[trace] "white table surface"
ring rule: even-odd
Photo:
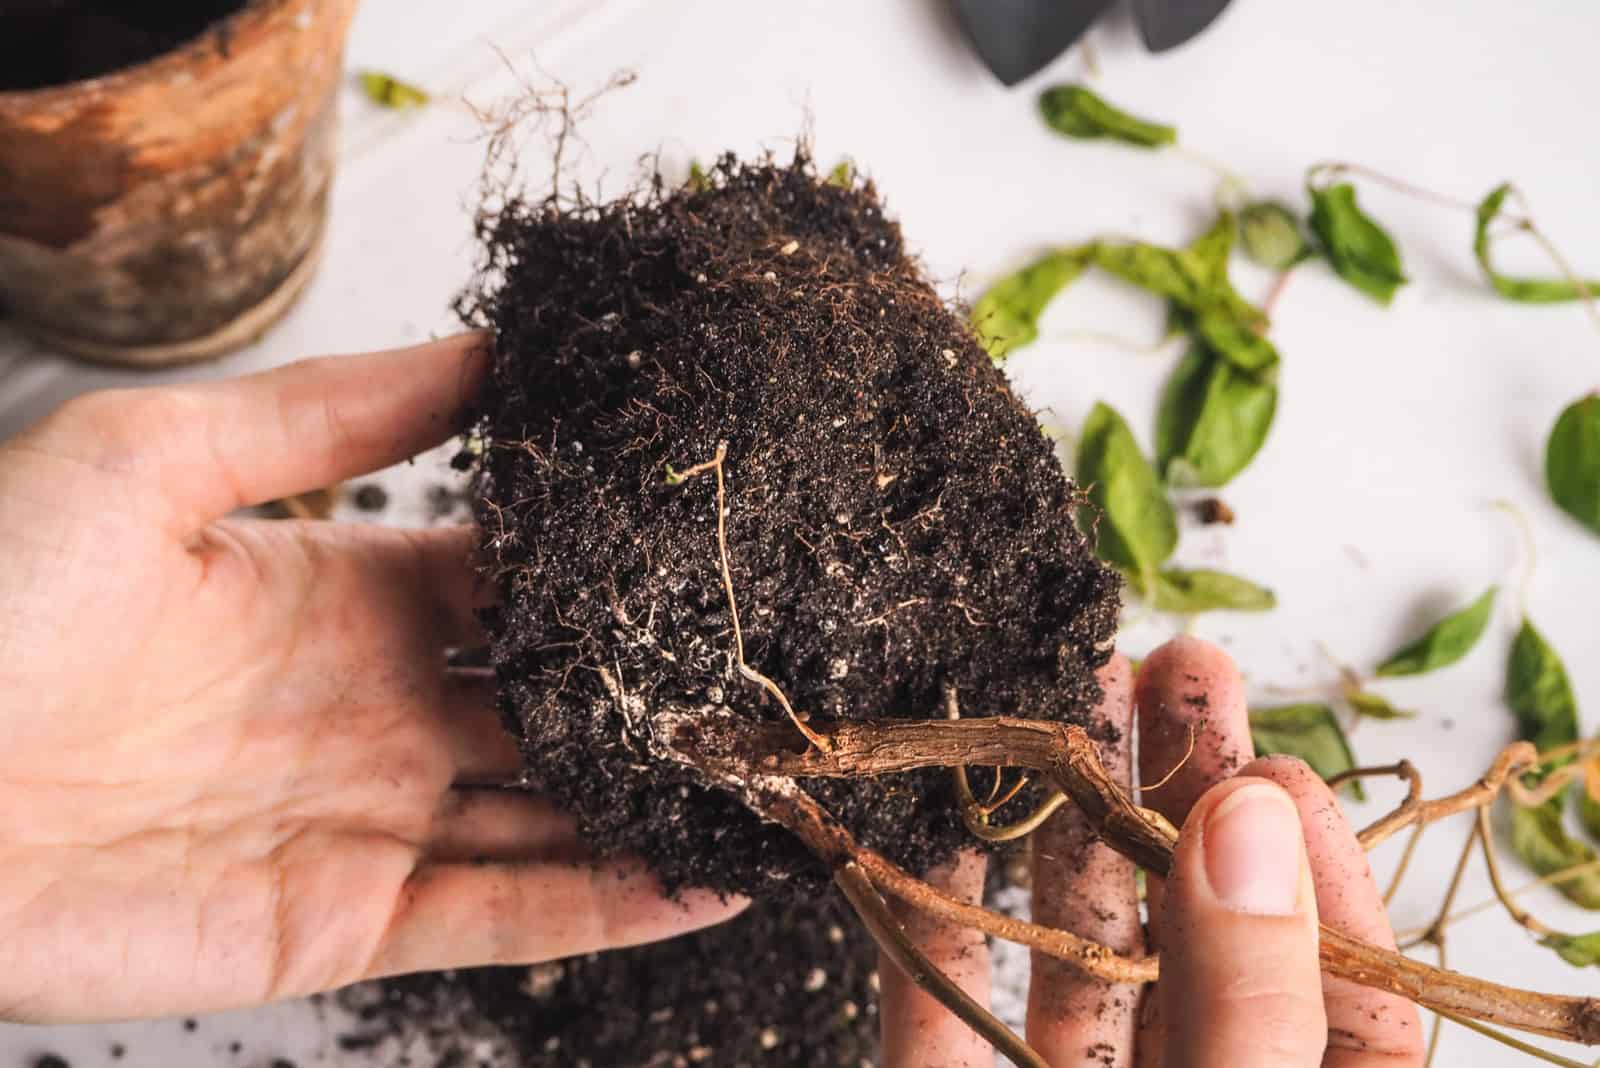
[[[15,432],[75,393],[115,385],[233,374],[305,355],[397,345],[450,329],[449,300],[471,270],[470,210],[482,154],[474,119],[450,94],[488,103],[515,89],[506,61],[536,80],[533,63],[582,92],[621,66],[638,71],[638,84],[604,102],[582,129],[588,147],[578,172],[615,194],[637,178],[641,156],[657,151],[669,177],[722,150],[785,152],[808,125],[823,165],[849,153],[872,175],[945,292],[967,297],[1042,246],[1113,232],[1179,244],[1209,221],[1213,176],[1184,157],[1055,139],[1035,117],[1034,90],[1084,69],[1074,53],[1020,89],[1004,91],[974,61],[936,0],[657,3],[566,0],[369,0],[356,25],[349,59],[420,81],[443,98],[421,114],[391,115],[346,92],[342,158],[325,264],[304,302],[260,344],[209,367],[150,376],[87,368],[33,348],[0,325],[0,438]],[[1280,415],[1263,455],[1223,494],[1240,515],[1233,528],[1185,529],[1178,559],[1233,569],[1276,587],[1282,606],[1270,615],[1201,617],[1194,631],[1231,647],[1261,700],[1327,691],[1336,678],[1322,647],[1351,664],[1370,665],[1431,616],[1510,576],[1522,556],[1513,529],[1490,502],[1512,499],[1531,517],[1541,561],[1531,590],[1532,614],[1565,657],[1591,730],[1600,714],[1600,543],[1550,505],[1540,480],[1542,441],[1560,408],[1600,381],[1600,335],[1577,306],[1530,309],[1490,297],[1469,256],[1471,217],[1364,187],[1362,199],[1395,233],[1414,281],[1385,311],[1312,265],[1291,282],[1272,330],[1284,357]],[[1242,0],[1199,41],[1158,59],[1144,55],[1126,16],[1112,16],[1092,34],[1104,94],[1131,109],[1178,123],[1184,145],[1229,164],[1259,193],[1298,201],[1305,166],[1322,159],[1353,160],[1471,200],[1510,177],[1530,195],[1539,221],[1591,273],[1600,272],[1599,149],[1592,116],[1600,91],[1600,7],[1568,0],[1350,0],[1338,5]],[[1045,318],[1045,340],[1012,360],[1011,372],[1046,421],[1071,432],[1097,399],[1114,403],[1148,444],[1158,389],[1177,354],[1143,355],[1074,335],[1091,329],[1145,342],[1160,334],[1161,312],[1147,297],[1093,277],[1073,288]],[[367,1064],[332,1044],[338,1029],[305,1004],[204,1019],[192,1034],[175,1022],[47,1029],[0,1026],[0,1068],[55,1049],[79,1065],[107,1065],[112,1041],[128,1044],[123,1066],[263,1065],[278,1054],[321,1065]],[[1417,760],[1435,794],[1468,783],[1512,735],[1500,694],[1515,597],[1504,597],[1481,648],[1450,671],[1381,688],[1424,714],[1412,722],[1362,725],[1353,740],[1363,761]],[[1570,969],[1492,912],[1452,928],[1453,966],[1548,991],[1600,994],[1600,973]],[[1460,823],[1431,834],[1394,912],[1397,927],[1424,921],[1467,829]],[[1449,1027],[1437,1064],[1511,1064],[1518,1055]],[[440,471],[436,460],[385,476],[411,518],[417,486]],[[1172,620],[1142,618],[1127,629],[1124,647],[1139,655],[1173,630]],[[1557,925],[1584,932],[1600,920],[1539,895],[1538,912]],[[1240,263],[1234,273],[1246,294],[1263,296],[1269,277]],[[1354,817],[1365,821],[1396,797],[1386,785]],[[1474,868],[1460,901],[1483,900],[1487,880]],[[1506,249],[1507,264],[1543,270],[1534,253]],[[546,159],[534,141],[527,170],[542,175]],[[1393,845],[1375,858],[1380,875],[1393,864]]]

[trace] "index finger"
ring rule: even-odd
[[[1092,939],[1120,953],[1138,955],[1144,943],[1133,864],[1098,839],[1077,807],[1065,804],[1032,837],[1033,863],[1032,921]],[[1057,958],[1036,951],[1032,954],[1026,1038],[1051,1065],[1093,1064],[1107,1068],[1123,1068],[1132,1063],[1139,987],[1098,979]],[[1103,762],[1109,772],[1126,791],[1131,779],[1133,670],[1126,658],[1118,654],[1097,674],[1104,696],[1095,712]]]

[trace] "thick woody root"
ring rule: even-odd
[[[795,779],[876,776],[919,768],[979,766],[1026,769],[1047,780],[1075,803],[1106,842],[1153,874],[1166,875],[1178,832],[1159,814],[1135,805],[1102,767],[1096,746],[1082,729],[1073,726],[1007,718],[810,724],[827,744],[797,749],[794,732],[779,726],[755,726],[703,708],[689,712],[663,711],[655,716],[660,755],[677,761],[736,794],[755,813],[792,831],[835,872],[851,864],[882,890],[944,917],[1061,957],[1100,977],[1120,981],[1150,981],[1158,971],[1154,958],[1130,959],[1074,936],[999,916],[945,896],[857,843],[798,786]],[[1320,952],[1324,969],[1334,975],[1400,995],[1432,1010],[1558,1038],[1600,1045],[1600,1000],[1545,994],[1511,988],[1426,965],[1323,926]],[[1406,778],[1412,787],[1401,806],[1360,833],[1367,849],[1409,826],[1419,826],[1491,803],[1511,778],[1542,760],[1529,743],[1508,747],[1479,781],[1460,792],[1429,801],[1421,800],[1420,779],[1408,764],[1385,770]]]

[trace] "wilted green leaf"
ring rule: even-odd
[[[1561,800],[1557,798],[1540,805],[1531,807],[1514,806],[1512,813],[1512,846],[1518,856],[1539,876],[1548,876],[1595,860],[1595,853],[1589,846],[1569,836],[1563,826]],[[1586,872],[1557,884],[1557,888],[1574,903],[1589,909],[1600,909],[1600,870]]]
[[[1064,288],[1079,276],[1086,267],[1093,252],[1092,246],[1053,251],[1026,267],[1002,279],[989,288],[972,308],[971,321],[980,342],[993,359],[1002,359],[1015,349],[1030,343],[1038,337],[1038,320],[1048,303]]]
[[[1478,641],[1487,626],[1498,587],[1491,587],[1473,603],[1441,619],[1418,638],[1402,647],[1377,667],[1376,674],[1381,677],[1417,675],[1448,666],[1462,659]]]
[[[1575,697],[1561,659],[1530,621],[1525,619],[1513,642],[1508,662],[1505,697],[1518,721],[1520,737],[1531,742],[1541,751],[1573,742],[1577,739],[1578,712]]]
[[[829,173],[826,180],[828,184],[847,188],[851,186],[854,178],[854,168],[852,162],[848,159],[839,161]]]
[[[1325,704],[1303,703],[1268,708],[1252,709],[1249,714],[1249,723],[1256,752],[1260,755],[1280,754],[1301,758],[1325,780],[1356,766],[1347,740],[1332,708]],[[1350,782],[1351,793],[1359,800],[1366,799],[1359,780]]]
[[[1150,587],[1159,568],[1176,547],[1178,536],[1176,517],[1163,485],[1124,420],[1109,406],[1099,402],[1092,410],[1080,436],[1075,463],[1077,480],[1097,514],[1086,517],[1085,528],[1096,532],[1098,554],[1106,560],[1134,574],[1143,589]]]
[[[1553,949],[1568,963],[1577,967],[1593,966],[1600,963],[1600,932],[1577,936],[1558,933],[1553,933],[1541,939],[1540,944]]]
[[[1210,286],[1210,264],[1203,255],[1184,255],[1190,250],[1175,250],[1141,242],[1103,242],[1094,246],[1094,263],[1102,269],[1128,282],[1174,301],[1188,310],[1200,306]]]
[[[1552,497],[1561,508],[1595,533],[1600,534],[1600,393],[1591,393],[1567,407],[1557,420],[1547,441],[1545,462],[1547,483]]]
[[[1272,379],[1280,359],[1275,347],[1247,321],[1220,305],[1205,309],[1194,319],[1194,330],[1213,351],[1241,370],[1261,379]]]
[[[1292,210],[1279,203],[1271,201],[1256,201],[1243,208],[1239,217],[1241,244],[1246,255],[1260,265],[1276,270],[1286,269],[1315,254]]]
[[[1407,282],[1396,246],[1386,232],[1358,207],[1354,186],[1348,183],[1341,183],[1320,189],[1313,186],[1309,189],[1313,207],[1309,223],[1334,270],[1347,281],[1383,304],[1390,302],[1396,289]]]
[[[1149,599],[1156,610],[1186,614],[1218,610],[1245,611],[1266,611],[1276,607],[1276,598],[1271,590],[1240,577],[1216,570],[1169,568],[1159,572],[1156,577],[1154,593]]]
[[[1509,300],[1527,303],[1555,303],[1600,297],[1600,279],[1582,281],[1581,285],[1575,279],[1513,277],[1500,274],[1494,269],[1491,259],[1489,226],[1498,215],[1512,190],[1510,183],[1502,183],[1489,193],[1478,205],[1473,250],[1478,263],[1495,290]]]
[[[381,72],[368,70],[359,74],[360,83],[367,96],[375,103],[386,108],[401,109],[420,107],[427,104],[430,99],[429,93],[419,87]]]
[[[1082,139],[1110,138],[1134,145],[1154,148],[1176,142],[1176,131],[1174,127],[1140,119],[1111,105],[1089,89],[1078,85],[1059,85],[1046,90],[1040,97],[1040,108],[1046,122],[1056,131],[1070,137]]]
[[[1237,219],[1231,213],[1222,212],[1210,228],[1178,254],[1186,264],[1186,269],[1202,284],[1202,290],[1215,288],[1228,284],[1228,264],[1238,227]]]
[[[1357,690],[1349,690],[1344,695],[1346,700],[1358,714],[1364,717],[1382,720],[1390,720],[1415,717],[1416,710],[1402,709],[1395,706],[1387,699],[1382,696],[1369,691]]]
[[[1251,461],[1263,444],[1273,421],[1277,399],[1277,386],[1248,375],[1201,344],[1194,344],[1179,363],[1165,387],[1158,412],[1155,436],[1157,463],[1173,485],[1216,487],[1224,485]]]

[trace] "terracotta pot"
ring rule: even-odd
[[[95,360],[147,367],[207,359],[254,340],[292,305],[315,269],[335,162],[336,103],[345,37],[358,0],[256,0],[174,51],[109,75],[52,88],[0,93],[0,301],[23,329],[56,348]]]

